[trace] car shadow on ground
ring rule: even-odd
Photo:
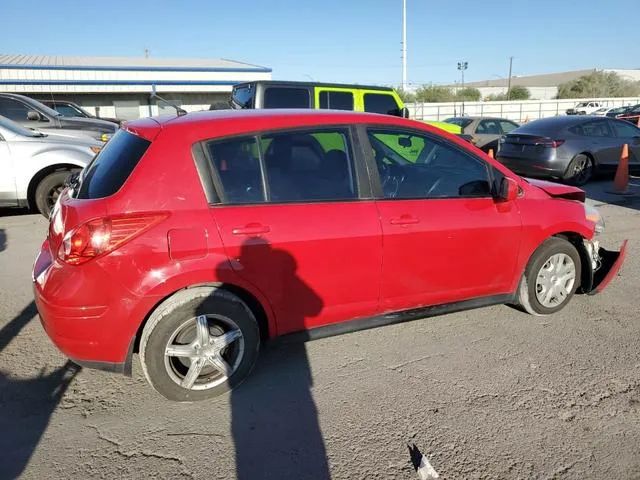
[[[4,208],[0,208],[0,217],[5,217],[23,215],[33,213],[29,209],[25,208],[6,208],[2,207]]]
[[[236,451],[236,471],[238,480],[252,480],[258,478],[289,479],[325,479],[330,477],[325,445],[318,419],[317,409],[311,391],[313,382],[305,345],[300,341],[263,349],[254,371],[244,383],[233,390],[230,398],[232,425],[231,429]],[[305,320],[318,315],[323,308],[323,301],[304,281],[298,274],[296,260],[286,251],[273,248],[268,242],[255,238],[245,242],[242,246],[239,257],[234,260],[236,268],[245,269],[246,275],[253,275],[258,267],[269,271],[269,298],[272,305],[280,312],[287,312],[281,320],[297,330],[304,329]],[[233,270],[229,262],[218,266],[218,279],[223,279]]]
[[[615,187],[614,183],[612,179],[605,179],[601,178],[591,182],[581,188],[587,193],[587,198],[591,200],[596,207],[607,204],[619,206],[636,210],[640,210],[640,177],[630,177],[629,184],[628,195],[622,195],[614,193]]]
[[[24,470],[41,439],[55,410],[69,385],[81,368],[68,360],[66,364],[46,374],[43,369],[38,377],[25,379],[13,378],[9,373],[0,369],[0,478],[18,478]],[[28,305],[15,317],[0,329],[0,352],[6,348],[38,313],[33,302]]]
[[[7,243],[7,236],[5,230],[0,228],[0,252],[4,251],[6,249]]]

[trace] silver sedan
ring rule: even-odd
[[[0,115],[0,207],[29,207],[37,210],[44,215],[48,216],[60,193],[69,174],[83,169],[101,149],[104,144],[88,137],[75,137],[52,134],[26,128]]]

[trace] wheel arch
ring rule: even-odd
[[[35,193],[39,183],[47,176],[58,171],[70,171],[74,169],[81,170],[83,167],[79,165],[70,163],[61,163],[59,164],[49,165],[39,170],[31,179],[28,185],[26,198],[28,207],[32,209],[35,208]]]

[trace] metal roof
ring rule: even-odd
[[[144,57],[98,57],[34,55],[12,54],[0,54],[0,68],[27,69],[93,70],[147,70],[156,71],[160,70],[169,71],[222,71],[226,72],[245,71],[271,72],[271,68],[225,59],[170,58]]]

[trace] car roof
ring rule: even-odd
[[[589,121],[611,121],[611,118],[599,116],[579,115],[569,115],[565,116],[557,116],[538,119],[522,125],[517,129],[509,133],[516,133],[530,131],[544,131],[561,129],[588,122]]]
[[[465,119],[474,121],[477,120],[491,120],[508,121],[516,123],[515,121],[507,118],[494,116],[458,116],[454,117],[450,117],[450,119]]]
[[[237,84],[237,85],[233,88],[251,84],[274,85],[292,86],[309,87],[332,87],[336,88],[359,89],[389,91],[389,92],[395,90],[390,87],[371,85],[349,84],[303,81],[289,81],[267,80],[257,80],[255,81],[250,81]]]
[[[444,131],[436,127],[414,120],[389,115],[339,110],[293,109],[245,109],[241,110],[230,109],[226,110],[208,110],[189,113],[180,116],[168,115],[141,119],[128,122],[125,129],[149,139],[154,139],[160,130],[187,137],[191,139],[241,134],[245,132],[258,132],[264,130],[304,127],[358,124],[374,124],[418,128],[440,134]]]

